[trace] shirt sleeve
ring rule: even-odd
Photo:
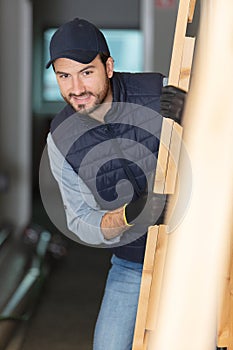
[[[62,199],[65,211],[68,229],[81,239],[85,243],[93,245],[98,245],[103,243],[106,245],[117,244],[120,240],[120,236],[114,238],[109,240],[106,240],[103,235],[100,226],[103,215],[108,211],[101,210],[93,195],[90,190],[66,160],[54,143],[51,133],[49,133],[47,139],[49,163],[53,175],[58,184]]]

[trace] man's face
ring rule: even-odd
[[[106,61],[106,68],[101,61],[99,55],[93,60],[93,61],[87,64],[83,64],[67,58],[60,58],[55,60],[54,65],[54,69],[61,94],[66,102],[70,104],[77,112],[85,114],[90,114],[100,106],[104,102],[111,102],[112,98],[112,94],[109,80],[113,74],[113,61],[111,57]]]

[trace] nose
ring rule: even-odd
[[[83,93],[84,91],[85,93],[85,86],[81,78],[77,76],[75,77],[73,77],[72,82],[72,93],[76,94],[74,95],[79,95]]]

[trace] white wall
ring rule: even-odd
[[[0,221],[5,220],[11,220],[18,228],[27,224],[30,217],[31,163],[31,109],[30,105],[31,95],[31,44],[32,22],[32,12],[30,0],[1,0],[0,5],[0,45],[1,49],[0,62],[0,168],[8,172],[10,179],[10,189],[6,194],[0,195]]]

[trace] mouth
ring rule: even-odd
[[[70,97],[70,100],[78,104],[86,104],[91,101],[92,95],[88,93],[80,95],[79,96],[77,95],[73,95],[73,93]]]

